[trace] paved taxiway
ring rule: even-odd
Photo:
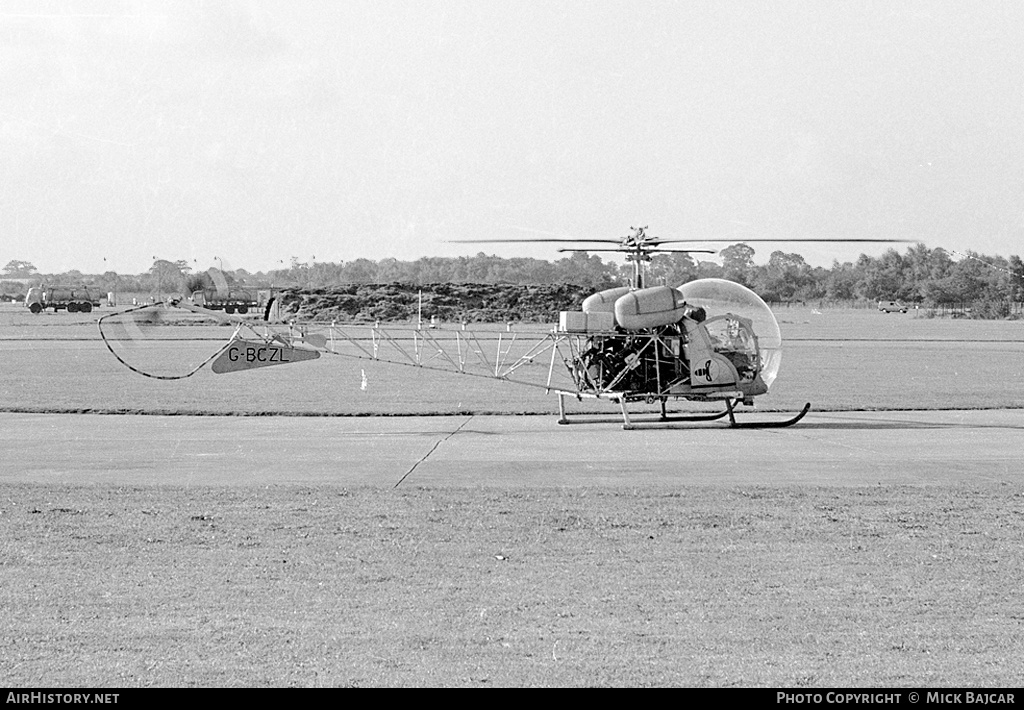
[[[850,485],[1020,482],[1024,477],[1024,410],[809,413],[800,424],[787,429],[731,430],[720,424],[686,428],[624,431],[614,423],[588,422],[559,427],[551,416],[362,417],[358,418],[137,416],[73,414],[0,414],[0,481],[75,484],[160,485],[219,485],[334,484],[348,486],[440,486],[773,485]]]

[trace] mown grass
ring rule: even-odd
[[[0,598],[4,612],[0,675],[11,686],[547,685],[1012,686],[1021,678],[1022,499],[1020,487],[749,488],[520,490],[422,489],[104,487],[5,485],[0,496]],[[325,361],[222,377],[205,372],[182,382],[160,382],[129,373],[104,351],[87,323],[67,328],[47,323],[79,342],[35,341],[30,323],[1,345],[0,407],[8,409],[350,414],[471,411],[552,412],[556,402],[541,391],[394,366]],[[761,407],[791,409],[809,400],[819,409],[949,408],[1023,405],[1024,391],[1019,325],[921,321],[861,313],[822,320],[796,310],[779,315],[788,342],[780,379]],[[210,342],[182,346],[205,356]]]
[[[520,686],[524,685],[835,686],[1013,686],[1020,683],[1023,615],[1019,602],[1024,569],[1019,553],[1024,539],[1024,489],[1015,486],[965,487],[602,489],[547,490],[275,488],[73,487],[6,485],[0,505],[0,598],[4,604],[3,678],[10,686]]]

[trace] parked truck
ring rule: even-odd
[[[205,289],[194,291],[191,297],[194,305],[213,310],[222,310],[230,315],[236,312],[240,314],[247,314],[249,310],[258,308],[260,304],[255,294],[251,290],[230,288],[228,289]]]
[[[101,305],[97,294],[84,287],[51,286],[31,287],[27,292],[25,303],[32,313],[39,313],[48,308],[52,308],[56,312],[64,308],[70,313],[80,312],[88,313]]]

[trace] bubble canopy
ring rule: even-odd
[[[702,307],[709,318],[729,313],[748,319],[752,322],[760,353],[761,369],[760,376],[769,389],[777,375],[781,362],[781,333],[776,319],[767,304],[753,291],[737,283],[727,280],[710,278],[689,282],[677,288],[688,304]]]

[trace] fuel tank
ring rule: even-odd
[[[585,299],[582,304],[582,311],[586,313],[592,313],[601,312],[614,313],[614,307],[617,300],[624,295],[629,294],[631,289],[628,287],[618,287],[604,290],[594,294]]]
[[[668,286],[658,286],[629,292],[619,297],[614,303],[614,312],[618,325],[628,330],[636,330],[659,327],[679,321],[686,313],[688,309],[682,295],[678,290]]]

